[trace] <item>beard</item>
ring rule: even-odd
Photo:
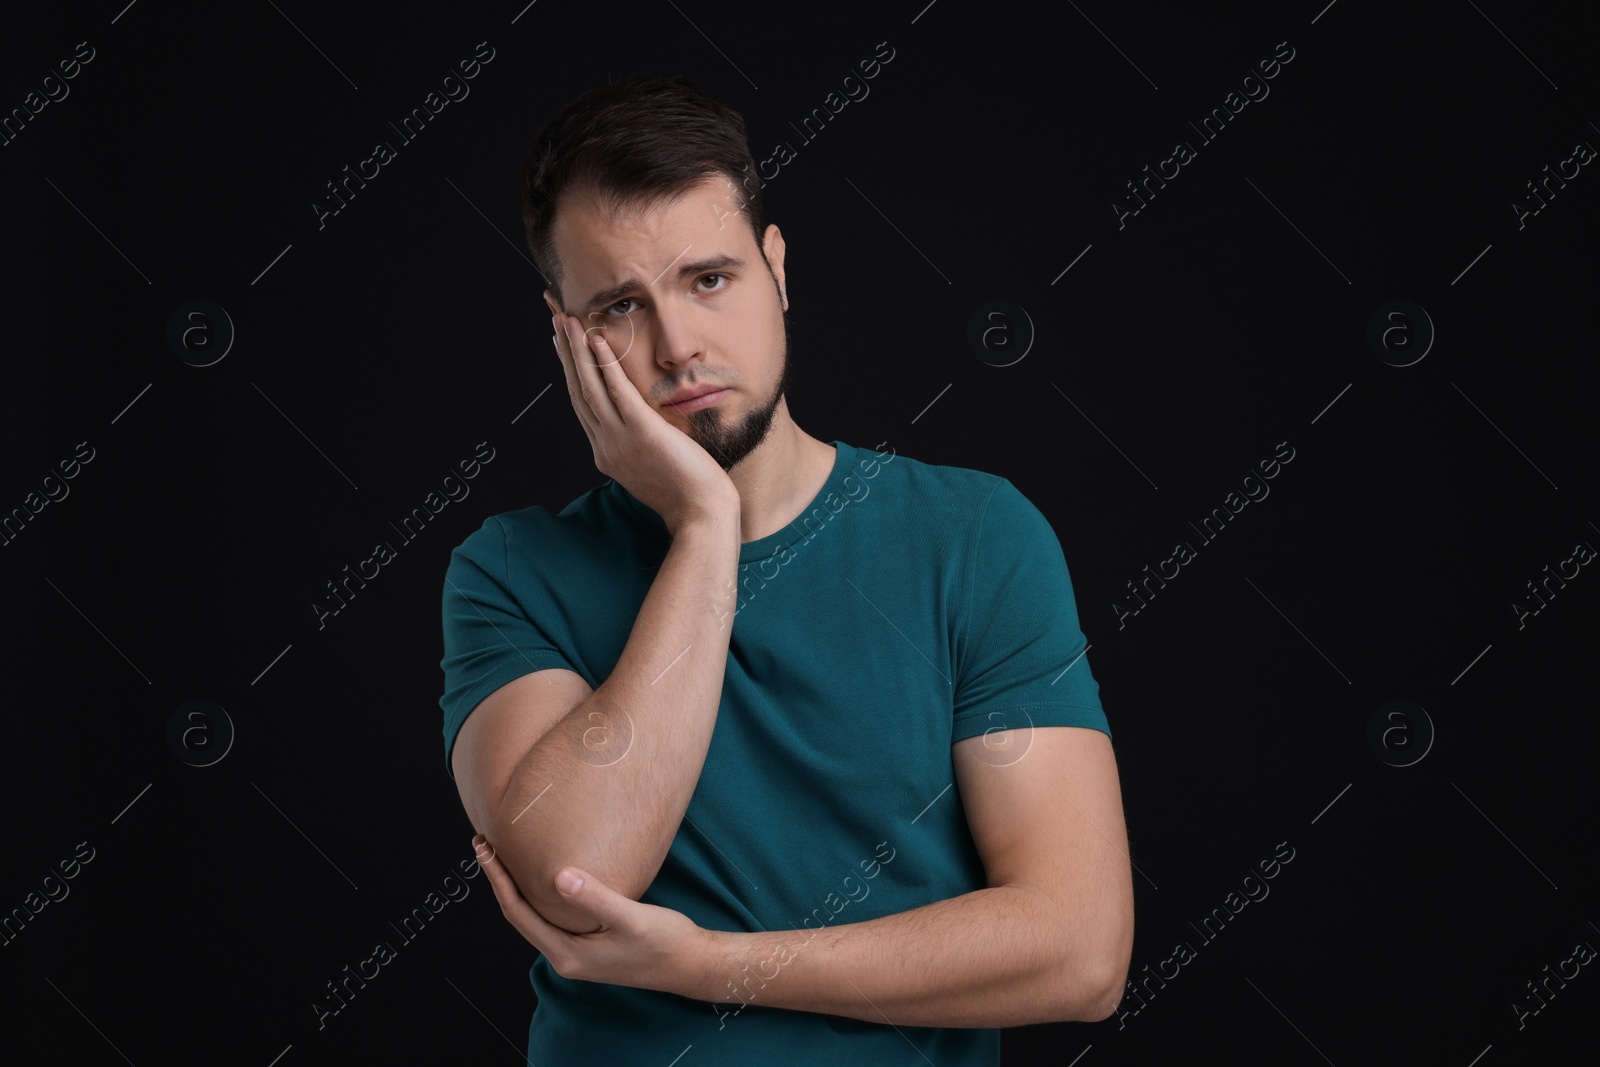
[[[785,396],[790,383],[791,373],[790,349],[791,338],[789,317],[786,308],[782,313],[784,332],[780,375],[771,397],[736,421],[730,422],[718,405],[684,414],[690,425],[689,436],[700,445],[727,471],[745,458],[759,446],[769,434],[778,404]]]

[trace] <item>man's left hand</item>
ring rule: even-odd
[[[589,873],[575,867],[564,867],[554,876],[558,893],[600,925],[594,932],[575,934],[550,924],[529,904],[483,834],[473,837],[474,850],[506,918],[549,962],[553,969],[564,978],[658,990],[686,996],[702,996],[711,934],[678,911],[635,901],[611,889]],[[569,875],[580,884],[569,890]]]

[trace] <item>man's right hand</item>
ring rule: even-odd
[[[648,403],[621,367],[621,359],[604,340],[602,327],[586,331],[581,319],[558,312],[553,315],[555,348],[562,363],[573,408],[591,443],[596,467],[660,515],[673,536],[688,521],[739,513],[740,497],[731,478],[700,444],[676,427]]]

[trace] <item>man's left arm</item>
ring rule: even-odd
[[[556,876],[557,888],[601,923],[598,931],[576,935],[551,925],[530,906],[481,834],[473,842],[505,917],[567,978],[653,989],[727,1005],[723,1019],[752,1003],[906,1026],[1003,1027],[1055,1021],[1098,1021],[1109,1017],[1119,1002],[1131,955],[1133,928],[1131,874],[1117,772],[1109,737],[1094,728],[1066,726],[1028,727],[1024,757],[1002,765],[984,758],[983,734],[952,745],[955,774],[971,831],[986,871],[988,887],[877,919],[807,931],[741,933],[703,929],[679,912],[631,899],[587,877],[573,887],[562,883],[586,872],[564,867]]]
[[[747,1003],[915,1026],[1000,1027],[1054,1021],[1096,1021],[1112,1015],[1124,987],[1133,941],[1132,877],[1117,769],[1109,735],[1088,725],[1032,725],[964,737],[950,747],[956,786],[986,877],[987,887],[881,918],[808,930],[740,932],[703,930],[678,912],[630,900],[591,880],[564,896],[595,915],[600,931],[575,936],[549,925],[525,902],[489,849],[480,849],[503,912],[563,977],[650,988],[727,1005],[725,1015]],[[968,586],[980,596],[959,618],[962,657],[953,705],[954,728],[962,734],[1007,708],[1077,709],[1081,721],[1100,719],[1097,689],[1084,663],[1075,674],[1060,667],[1080,662],[1086,649],[1062,552],[1048,521],[1010,482],[998,482],[967,552]],[[1005,760],[984,748],[986,738],[1004,739]]]
[[[730,1005],[751,1003],[909,1026],[1000,1027],[1055,1021],[1097,1021],[1110,1017],[1120,1000],[1131,955],[1133,932],[1132,878],[1117,770],[1109,736],[1093,728],[1060,726],[1027,728],[1025,756],[1003,765],[984,758],[985,734],[957,742],[952,749],[957,786],[987,877],[988,887],[874,920],[807,931],[741,933],[705,930],[709,950],[688,960],[678,994]]]

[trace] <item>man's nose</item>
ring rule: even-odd
[[[694,309],[676,305],[670,301],[658,307],[653,323],[655,355],[657,362],[664,367],[681,367],[697,357],[703,358],[703,354]]]

